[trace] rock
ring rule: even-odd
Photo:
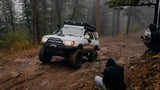
[[[157,68],[157,64],[155,64],[151,67],[153,68]]]
[[[130,69],[134,69],[136,67],[132,66],[131,65]]]
[[[132,59],[136,57],[134,56],[129,57]]]
[[[12,78],[16,77],[20,75],[20,73],[16,72],[10,72],[11,77],[14,77]]]

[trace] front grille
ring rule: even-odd
[[[57,38],[50,37],[47,42],[47,44],[53,44],[58,46],[63,45],[63,41],[61,39]]]

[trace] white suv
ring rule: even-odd
[[[58,29],[53,35],[46,35],[42,37],[42,41],[41,42],[43,46],[40,51],[39,56],[40,61],[41,61],[44,63],[49,63],[51,60],[53,55],[54,56],[61,56],[65,58],[66,60],[70,60],[70,63],[76,68],[80,68],[83,58],[83,56],[85,56],[87,57],[89,61],[93,61],[97,59],[97,50],[99,50],[99,46],[98,48],[99,43],[99,39],[98,34],[96,30],[96,27],[92,25],[86,23],[80,22],[66,21],[64,22],[64,26],[62,29]]]

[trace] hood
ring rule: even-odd
[[[51,37],[58,38],[64,41],[68,40],[71,41],[77,41],[82,40],[82,38],[73,36],[64,36],[52,35],[47,35],[42,37],[50,38]]]

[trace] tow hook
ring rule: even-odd
[[[57,45],[51,44],[50,47],[57,47]]]

